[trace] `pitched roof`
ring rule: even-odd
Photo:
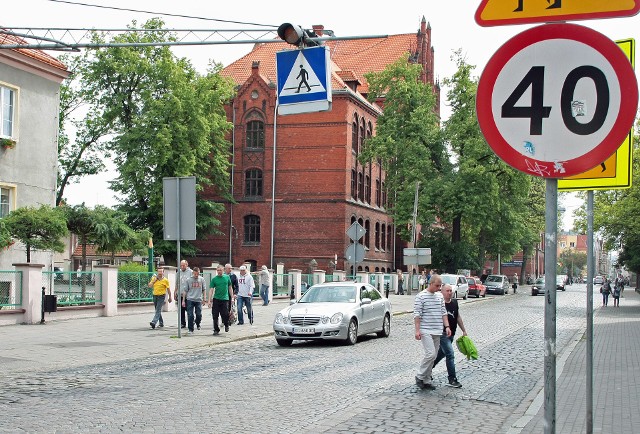
[[[110,256],[110,253],[97,253],[97,246],[93,244],[87,244],[86,249],[86,255],[89,257],[95,257],[97,256],[102,257],[106,257]],[[78,244],[73,251],[72,256],[77,257],[82,257],[82,245]],[[116,252],[115,255],[117,257],[132,257],[132,251],[122,251],[120,252]]]
[[[329,47],[333,70],[332,77],[334,88],[346,88],[343,78],[348,81],[357,80],[362,84],[358,90],[362,93],[368,93],[368,84],[364,76],[365,73],[383,71],[385,67],[409,53],[416,51],[417,39],[415,33],[407,34],[391,35],[384,38],[371,38],[351,40],[327,41],[324,46]],[[252,51],[224,68],[221,74],[231,78],[238,84],[242,84],[249,78],[253,62],[260,62],[260,74],[272,83],[276,83],[276,52],[293,48],[287,42],[280,42],[256,44]]]
[[[67,69],[65,65],[57,59],[41,50],[28,48],[29,49],[17,48],[16,48],[10,50],[16,52],[49,65],[60,70],[67,71]],[[6,45],[21,44],[27,44],[26,40],[17,36],[8,34],[0,33],[0,44]]]

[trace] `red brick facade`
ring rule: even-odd
[[[358,268],[373,271],[392,271],[401,260],[394,255],[396,245],[393,222],[385,209],[384,174],[376,163],[362,165],[355,160],[365,138],[374,134],[380,107],[366,101],[367,84],[363,74],[370,71],[380,71],[409,51],[413,61],[422,63],[425,70],[424,79],[433,83],[433,51],[430,45],[430,29],[423,18],[421,30],[416,34],[394,35],[389,38],[331,42],[327,44],[331,48],[333,101],[331,111],[274,117],[276,99],[275,52],[292,47],[282,42],[256,46],[252,52],[225,68],[223,74],[233,78],[239,86],[237,96],[227,108],[228,119],[235,124],[230,140],[234,143],[233,196],[237,203],[225,203],[226,212],[220,216],[222,234],[196,243],[202,252],[192,261],[203,265],[216,261],[237,264],[251,262],[258,266],[265,264],[273,268],[280,262],[285,264],[285,269],[298,268],[306,272],[312,259],[316,261],[318,269],[331,270],[330,262],[337,256],[337,269],[345,269],[344,253],[349,241],[346,231],[353,221],[359,221],[369,232],[362,240],[366,248],[365,260]],[[275,141],[275,189],[272,180]],[[272,194],[275,190],[274,211],[272,215]],[[322,26],[315,26],[316,33],[322,31]],[[272,238],[272,217],[274,229]]]

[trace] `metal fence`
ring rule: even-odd
[[[22,307],[22,271],[0,271],[0,309],[17,309]]]
[[[84,272],[62,271],[44,271],[42,274],[42,285],[45,289],[46,294],[53,294],[57,295],[57,306],[71,306],[90,305],[102,302],[102,276],[101,272]]]
[[[118,272],[118,289],[117,294],[118,303],[131,303],[152,301],[153,288],[147,287],[154,273],[146,272]]]

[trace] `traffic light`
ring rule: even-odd
[[[318,36],[311,30],[305,30],[300,26],[288,23],[284,23],[278,28],[277,32],[278,36],[283,40],[292,45],[299,46],[303,45],[306,46],[317,46],[319,43],[310,39]]]

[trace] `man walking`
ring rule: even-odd
[[[252,299],[254,287],[255,287],[253,277],[247,271],[246,266],[242,265],[239,269],[241,274],[238,278],[238,286],[239,286],[237,298],[238,325],[244,325],[243,306],[246,306],[248,316],[250,324],[254,324],[253,323]]]
[[[148,287],[153,288],[153,299],[155,310],[155,314],[151,322],[149,323],[152,329],[155,329],[157,323],[159,322],[159,326],[160,328],[164,327],[164,322],[161,314],[165,301],[166,296],[168,293],[168,301],[170,304],[172,300],[171,297],[170,284],[168,279],[163,275],[164,271],[163,268],[158,268],[157,273],[152,278],[148,284]]]
[[[175,301],[180,304],[181,314],[180,318],[181,328],[186,328],[186,307],[179,302],[181,298],[177,295],[182,291],[182,289],[185,285],[187,280],[192,276],[192,271],[190,267],[189,269],[188,263],[185,259],[180,262],[180,268],[178,272],[178,284],[175,290],[174,297]]]
[[[269,290],[268,292],[270,281],[270,275],[267,266],[263,265],[259,274],[260,290],[260,295],[263,301],[263,306],[267,306],[269,303]]]
[[[229,332],[229,322],[230,302],[233,298],[233,293],[231,281],[228,275],[224,274],[222,265],[218,265],[216,272],[217,274],[211,280],[209,292],[207,299],[208,306],[212,308],[213,326],[213,334],[218,335],[220,331],[218,320],[219,315],[225,328],[225,332]]]
[[[192,276],[187,279],[182,289],[182,307],[185,308],[188,318],[188,329],[190,333],[194,333],[194,319],[195,321],[195,325],[199,331],[201,328],[202,313],[201,312],[203,297],[206,289],[204,278],[199,275],[200,271],[199,267],[193,267]]]
[[[454,338],[458,325],[466,337],[467,333],[462,318],[459,313],[459,308],[457,300],[452,298],[453,292],[451,286],[447,284],[442,287],[442,292],[444,300],[451,332],[448,338],[444,332],[440,339],[440,345],[438,353],[433,365],[435,367],[441,359],[446,357],[446,364],[448,375],[448,384],[450,387],[461,388],[462,386],[457,379],[455,368],[455,356],[453,344]]]
[[[415,339],[421,341],[424,353],[424,355],[415,378],[417,386],[423,389],[435,390],[435,386],[431,382],[433,363],[436,357],[440,344],[440,338],[443,333],[443,325],[446,337],[451,336],[451,331],[449,325],[443,297],[439,290],[442,285],[440,275],[434,274],[431,278],[427,288],[418,294],[415,299],[414,306],[414,311]]]

